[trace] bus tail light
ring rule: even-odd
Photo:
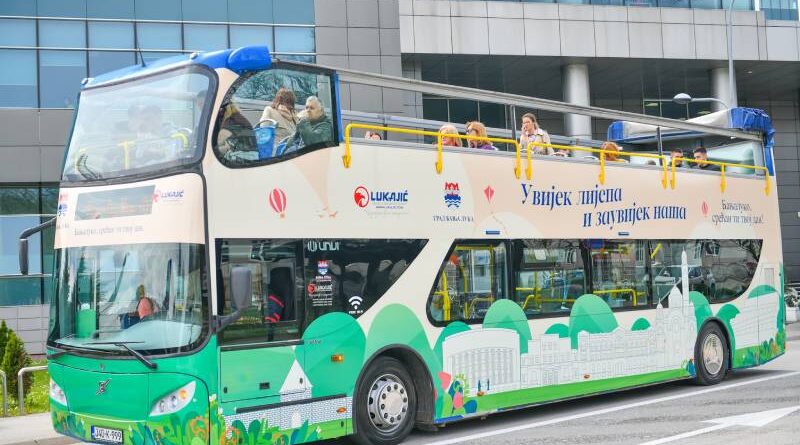
[[[160,399],[153,407],[150,415],[155,416],[174,413],[185,407],[193,399],[196,386],[196,382],[193,381],[185,385]]]
[[[61,387],[57,384],[50,378],[49,387],[49,394],[52,399],[62,405],[67,406],[67,400],[64,392]]]

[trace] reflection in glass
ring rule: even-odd
[[[143,50],[154,49],[178,50],[182,49],[181,24],[150,23],[137,23],[137,36],[139,48]]]
[[[184,21],[201,21],[224,22],[228,21],[228,5],[226,0],[183,0],[182,6],[182,17]],[[252,1],[251,4],[257,4],[257,1]]]
[[[130,19],[134,18],[134,0],[87,0],[87,17],[94,18]]]
[[[84,22],[76,21],[39,20],[39,45],[43,47],[78,48],[86,48],[85,27]]]
[[[46,17],[59,17],[82,18],[86,17],[86,0],[37,0],[37,14],[35,15]]]
[[[36,46],[36,40],[35,21],[31,20],[11,19],[0,19],[0,46]]]
[[[71,108],[75,106],[81,80],[86,77],[86,51],[50,51],[42,50],[40,54],[40,79],[41,108]]]
[[[224,49],[228,47],[227,38],[227,30],[225,25],[208,25],[186,24],[184,27],[184,48],[188,50],[205,51]]]
[[[64,179],[100,179],[187,163],[193,160],[204,135],[203,112],[209,92],[209,78],[204,74],[192,72],[193,68],[182,70],[106,87],[92,88],[82,92],[81,100],[67,154],[64,175]]]
[[[315,48],[314,35],[314,28],[284,27],[275,27],[275,52],[290,52],[313,53]]]
[[[130,348],[143,351],[161,351],[178,349],[194,343],[200,336],[205,318],[205,302],[202,283],[204,264],[204,250],[202,245],[165,243],[65,248],[57,251],[58,272],[55,308],[52,312],[54,322],[49,335],[49,344],[112,350],[120,350],[112,345],[89,345],[94,342],[130,342]]]
[[[0,71],[0,107],[37,107],[37,100],[36,81],[37,77],[36,54],[35,50],[6,50],[0,49],[0,66],[4,67]]]
[[[275,23],[284,24],[314,24],[314,0],[305,0],[279,1],[274,2],[274,19]]]
[[[232,22],[255,23],[274,23],[273,16],[273,0],[262,0],[255,2],[251,0],[228,0],[228,8],[229,20]]]
[[[251,45],[267,45],[270,49],[274,48],[273,41],[272,28],[267,26],[253,26],[231,25],[230,28],[230,48],[236,48]]]
[[[182,16],[181,9],[181,0],[135,0],[135,8],[136,18],[142,20],[181,20]]]
[[[124,22],[88,22],[89,38],[89,47],[96,48],[135,49],[134,38],[133,24]]]
[[[135,52],[96,51],[89,51],[89,76],[94,77],[99,75],[135,64]]]

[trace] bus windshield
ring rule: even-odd
[[[103,86],[82,91],[72,136],[68,147],[63,176],[63,180],[96,180],[154,171],[192,162],[198,159],[201,152],[208,119],[207,115],[212,95],[212,77],[195,66],[184,69],[108,86]]]
[[[124,343],[137,350],[166,353],[185,349],[196,342],[200,337],[207,313],[202,284],[205,255],[203,245],[178,243],[145,244],[64,248],[57,251],[57,261],[56,298],[52,305],[49,344],[58,347],[119,350],[113,343]]]

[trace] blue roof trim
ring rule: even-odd
[[[765,111],[756,108],[738,107],[730,110],[729,117],[729,128],[738,128],[747,131],[759,131],[763,136],[765,156],[765,163],[770,175],[774,177],[773,151],[775,130],[772,124],[771,119]]]
[[[91,79],[81,87],[85,88],[113,82],[132,77],[137,77],[164,70],[192,64],[201,64],[213,69],[226,68],[239,74],[249,71],[267,69],[271,67],[271,54],[268,46],[248,46],[236,49],[228,49],[210,52],[202,52],[180,55],[157,60],[145,65],[136,65],[127,67],[104,74]]]

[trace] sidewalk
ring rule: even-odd
[[[0,418],[0,445],[64,445],[78,443],[76,439],[57,434],[53,429],[49,412],[18,417]]]

